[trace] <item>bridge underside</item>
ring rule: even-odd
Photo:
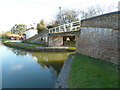
[[[66,36],[75,36],[79,34],[80,32],[80,30],[76,31],[74,31],[66,32],[54,33],[50,33],[49,36],[49,41],[48,39],[49,43],[49,46],[63,46],[64,42],[63,41],[63,37]]]

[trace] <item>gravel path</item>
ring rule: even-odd
[[[68,88],[68,84],[67,83],[70,71],[71,63],[74,57],[74,56],[75,55],[71,54],[67,57],[69,58],[65,61],[60,73],[57,80],[55,84],[55,88]]]

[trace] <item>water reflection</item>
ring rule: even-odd
[[[0,90],[2,89],[2,56],[0,55],[0,86]],[[0,40],[0,42],[0,48],[2,45]],[[0,53],[1,54],[3,53]]]
[[[0,46],[2,46],[2,41],[0,41]]]
[[[49,88],[53,87],[57,76],[60,71],[62,66],[64,62],[64,60],[66,60],[68,56],[71,52],[30,52],[19,49],[18,49],[7,47],[3,45],[4,46],[0,46],[0,52],[2,56],[2,77],[3,75],[2,80],[3,88]]]
[[[19,56],[19,55],[23,56],[27,54],[27,52],[22,50],[15,49],[11,49],[13,53],[14,53]]]
[[[45,67],[50,68],[50,67],[53,68],[57,73],[58,74],[59,73],[61,69],[64,62],[64,60],[66,60],[68,55],[71,53],[67,52],[69,53],[63,52],[29,52],[22,50],[12,48],[8,48],[12,50],[12,52],[18,56],[20,55],[23,56],[28,54],[33,57],[33,59],[37,61],[40,65],[41,66],[44,68],[47,68]]]
[[[53,69],[57,71],[57,73],[59,73],[64,62],[64,60],[66,60],[68,55],[71,53],[61,52],[45,52],[47,53],[41,52],[42,53],[38,52],[30,52],[30,55],[33,57],[37,58],[37,61],[43,68],[48,67],[49,68],[50,67],[55,68]]]
[[[40,65],[41,66],[44,68],[47,67],[48,68],[52,67],[57,73],[58,75],[60,71],[65,60],[67,59],[68,55],[72,53],[73,52],[28,52],[23,50],[12,48],[7,48],[13,51],[12,52],[18,56],[20,55],[23,56],[28,54],[33,57],[33,59],[37,61]]]

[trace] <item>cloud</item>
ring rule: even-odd
[[[49,0],[0,0],[0,33],[3,30],[9,30],[16,24],[20,24],[20,23],[28,25],[35,23],[37,23],[42,19],[44,19],[46,21],[51,21],[53,19],[57,12],[59,12],[59,8],[61,5],[62,9],[65,8],[75,8],[79,9],[84,8],[88,6],[97,4],[97,3],[102,5],[103,4],[109,4],[114,2],[118,3],[119,0],[102,0],[98,1],[92,0],[51,0],[53,1]]]
[[[20,65],[16,65],[10,68],[10,71],[17,71],[23,69],[23,65],[19,64]]]

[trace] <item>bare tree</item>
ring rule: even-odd
[[[56,15],[56,20],[54,21],[58,24],[64,24],[72,22],[78,20],[78,17],[79,13],[75,10],[74,9],[70,10],[66,9],[67,10],[63,10]]]
[[[96,16],[102,14],[106,13],[111,12],[115,9],[119,8],[118,7],[114,5],[107,6],[106,8],[98,5],[95,5],[97,6],[89,7],[85,10],[82,10],[80,11],[81,19],[85,19]]]
[[[103,14],[104,10],[99,6],[94,6],[96,7],[89,7],[85,10],[81,10],[80,12],[81,16],[81,19],[84,19],[92,17],[98,15]]]

